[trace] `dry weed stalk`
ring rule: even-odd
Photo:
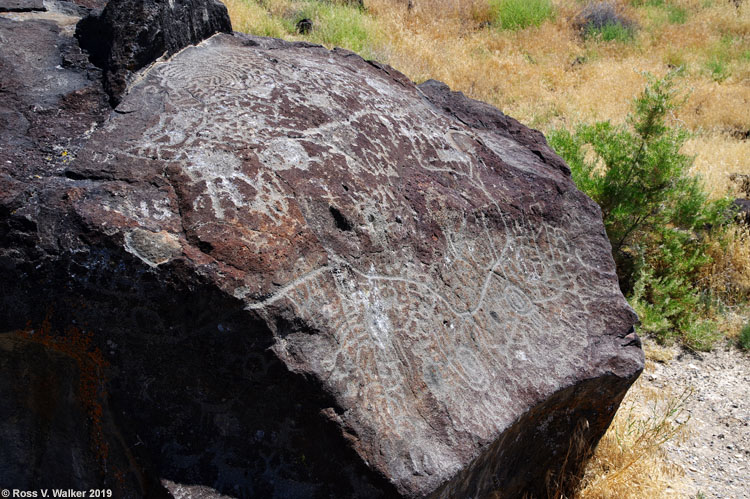
[[[652,498],[663,497],[682,488],[682,470],[667,461],[662,445],[668,441],[684,439],[687,435],[687,423],[689,418],[685,413],[686,404],[693,392],[689,387],[677,395],[647,387],[639,380],[628,393],[608,431],[600,442],[588,466],[576,497],[583,499],[623,499],[648,497]]]

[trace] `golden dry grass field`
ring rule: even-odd
[[[741,196],[739,185],[730,179],[731,173],[750,174],[750,0],[613,0],[607,3],[628,29],[610,34],[580,30],[582,15],[594,2],[571,0],[506,0],[225,0],[236,31],[343,47],[393,66],[418,83],[433,77],[473,98],[488,102],[524,123],[546,133],[561,126],[572,130],[578,123],[605,120],[623,124],[632,107],[632,101],[646,86],[645,71],[660,77],[677,68],[683,68],[677,80],[684,102],[670,118],[671,124],[683,127],[691,133],[681,152],[694,156],[692,173],[701,175],[712,197]],[[678,396],[649,393],[639,383],[630,393],[587,470],[580,498],[680,497],[680,472],[667,461],[659,445],[665,438],[675,438],[681,432],[673,416],[684,401]],[[750,288],[750,232],[740,226],[732,226],[726,238],[708,245],[713,262],[702,271],[703,284],[722,304],[716,318],[726,337],[735,337],[748,319]],[[528,27],[508,26],[513,8],[548,9]],[[295,23],[306,18],[314,24],[309,33],[298,34]],[[644,401],[656,401],[657,412],[643,413]]]
[[[577,499],[636,499],[687,496],[683,472],[678,466],[672,464],[661,445],[670,440],[684,441],[689,438],[689,425],[676,422],[685,420],[685,406],[688,398],[692,395],[690,391],[660,393],[639,379],[630,390],[619,409],[611,426],[599,444],[593,458],[588,464]]]

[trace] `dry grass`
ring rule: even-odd
[[[258,2],[243,0],[222,0],[228,9],[234,30],[263,36],[284,37],[284,32],[283,25],[269,13],[267,9]]]
[[[675,357],[675,350],[674,346],[667,346],[652,342],[648,342],[643,344],[644,353],[647,361],[654,362],[665,363],[671,360]]]
[[[750,295],[750,228],[742,226],[733,226],[723,236],[713,236],[709,241],[708,252],[713,261],[702,270],[701,278],[705,287],[711,292],[712,296],[718,303],[716,319],[721,329],[728,338],[737,338],[743,326],[748,323],[750,315],[750,305],[747,300]]]
[[[587,468],[577,497],[581,499],[633,499],[684,496],[685,487],[682,469],[669,463],[662,446],[666,441],[686,439],[688,435],[686,421],[685,405],[692,392],[688,390],[675,394],[648,387],[639,380],[629,391],[608,431],[600,442]]]
[[[692,172],[701,175],[708,190],[715,196],[728,194],[735,196],[741,196],[737,184],[731,181],[730,174],[735,173],[750,174],[750,140],[741,140],[719,133],[713,134],[698,134],[688,140],[682,149],[684,153],[695,157]],[[750,105],[747,110],[750,114]]]
[[[719,237],[711,238],[708,251],[714,261],[709,266],[703,270],[703,276],[709,289],[726,303],[730,305],[736,305],[747,301],[747,297],[750,296],[750,268],[747,263],[750,259],[750,229],[743,226],[737,225],[729,228],[728,232]]]

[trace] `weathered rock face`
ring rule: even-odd
[[[736,211],[736,218],[746,224],[750,224],[750,200],[741,198],[738,198],[733,201],[733,206]]]
[[[86,423],[86,411],[77,392],[79,375],[75,361],[61,353],[48,350],[41,345],[27,340],[22,335],[0,334],[0,371],[4,375],[14,375],[12,383],[5,382],[0,387],[0,410],[3,416],[0,429],[3,439],[3,457],[0,472],[1,477],[26,477],[18,481],[14,480],[13,487],[25,490],[35,486],[34,480],[39,479],[43,470],[48,470],[51,475],[50,481],[64,487],[85,481],[95,482],[97,465],[95,460],[90,459],[89,438],[89,429]],[[79,466],[74,465],[75,460],[79,462]]]
[[[16,12],[39,11],[45,10],[43,0],[0,0],[0,12]]]
[[[566,165],[549,149],[542,136],[487,105],[472,101],[435,81],[416,86],[398,72],[345,51],[246,36],[217,35],[139,73],[113,114],[105,114],[96,71],[83,62],[64,71],[59,87],[30,90],[14,81],[14,72],[0,74],[12,97],[5,106],[0,185],[0,268],[13,287],[0,294],[0,330],[8,331],[49,314],[57,328],[83,323],[110,363],[106,375],[112,426],[132,454],[129,476],[142,476],[139,487],[121,485],[122,495],[206,493],[206,488],[233,497],[428,497],[545,496],[548,481],[576,473],[585,456],[570,439],[597,442],[644,362],[633,327],[635,316],[620,293],[598,207],[574,187]],[[49,65],[23,67],[40,81],[52,72],[57,34],[51,24],[0,22],[2,62],[19,49],[13,34],[23,29],[48,41]],[[57,111],[43,132],[33,126],[38,114],[28,106],[34,99]],[[114,483],[112,471],[100,474],[103,483]]]
[[[81,485],[101,483],[103,478],[100,470],[105,464],[117,472],[118,489],[134,495],[149,495],[149,489],[159,491],[158,481],[145,475],[119,437],[98,379],[102,360],[101,355],[85,348],[78,331],[72,336],[53,337],[42,331],[0,334],[0,372],[8,382],[0,383],[0,433],[3,443],[3,456],[0,460],[0,475],[6,487],[29,491],[45,488],[80,489]]]

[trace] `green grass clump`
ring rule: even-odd
[[[634,31],[631,27],[615,22],[611,22],[599,27],[591,27],[587,28],[584,34],[585,39],[595,38],[606,42],[613,41],[626,42],[632,40],[634,37]]]
[[[630,5],[634,7],[643,8],[664,8],[670,5],[666,0],[630,0]]]
[[[727,79],[731,74],[728,67],[728,62],[726,58],[720,54],[714,54],[705,64],[706,69],[715,82],[721,82]]]
[[[331,47],[335,46],[351,50],[367,57],[372,53],[372,42],[377,39],[377,28],[374,22],[367,13],[356,4],[310,1],[305,3],[303,7],[288,24],[287,28],[291,34],[295,32],[297,21],[306,18],[311,19],[313,23],[313,28],[306,37],[310,41]]]
[[[688,174],[693,159],[679,152],[687,137],[686,131],[668,126],[665,118],[677,107],[673,85],[674,72],[662,79],[649,78],[651,83],[636,100],[627,125],[614,125],[607,121],[580,125],[574,133],[564,130],[553,131],[549,136],[550,145],[570,164],[575,183],[601,206],[604,224],[611,243],[621,288],[641,317],[641,329],[654,334],[661,342],[678,337],[687,347],[707,351],[719,337],[715,323],[707,318],[711,315],[702,290],[696,283],[700,269],[709,263],[704,235],[707,227],[720,231],[728,220],[728,199],[710,201],[699,179]]]
[[[747,45],[743,41],[741,37],[736,37],[729,35],[724,35],[718,43],[716,43],[707,50],[707,59],[704,65],[705,69],[714,80],[718,82],[722,82],[732,75],[732,65],[741,66],[749,59],[746,55],[750,52],[745,49]]]
[[[551,0],[490,0],[490,6],[496,20],[496,24],[503,29],[512,30],[524,29],[533,26],[539,26],[547,20],[554,18],[554,9]]]
[[[740,333],[739,339],[738,340],[738,344],[740,348],[747,351],[750,350],[750,322],[748,322],[743,328]]]
[[[688,14],[687,10],[683,7],[671,4],[666,7],[668,19],[671,24],[684,24],[687,20]]]
[[[649,1],[633,4],[644,12],[651,30],[656,31],[660,30],[664,24],[676,24],[681,25],[687,23],[689,11],[686,7],[676,4],[671,1],[659,0],[649,0]]]
[[[271,0],[260,2],[247,0],[230,4],[234,10],[233,24],[237,30],[261,36],[268,36],[276,38],[293,39],[301,37],[311,42],[321,44],[330,48],[341,47],[354,51],[366,58],[376,58],[378,45],[382,37],[378,23],[356,0],[349,2],[342,0],[334,2],[315,0],[301,0],[277,1]],[[305,18],[312,22],[312,29],[305,33],[299,33],[297,23]]]

